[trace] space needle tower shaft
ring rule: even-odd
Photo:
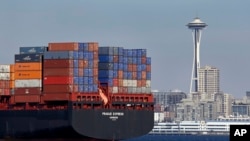
[[[202,29],[203,29],[208,25],[203,22],[197,17],[193,20],[193,21],[187,24],[188,28],[192,30],[193,39],[194,49],[193,65],[192,70],[192,74],[190,88],[190,93],[194,92],[198,92],[198,80],[199,82],[198,75],[198,71],[200,67],[200,44]],[[194,81],[194,85],[193,87],[193,83]],[[194,91],[193,89],[194,87]]]

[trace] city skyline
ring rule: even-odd
[[[190,76],[192,69],[193,48],[192,37],[189,31],[185,25],[197,16],[209,25],[203,32],[200,52],[201,66],[210,65],[214,66],[220,70],[220,90],[239,98],[245,96],[246,91],[250,90],[249,83],[250,85],[250,54],[250,42],[249,38],[250,32],[250,27],[249,10],[250,1],[244,0],[240,2],[230,0],[214,1],[216,0],[206,1],[191,0],[189,1],[173,1],[171,2],[162,0],[156,1],[121,1],[109,0],[101,2],[84,0],[82,1],[71,1],[61,0],[60,2],[47,0],[41,1],[16,1],[18,0],[9,1],[5,0],[0,2],[0,41],[1,49],[6,51],[1,51],[0,58],[0,64],[9,64],[14,62],[14,54],[17,54],[19,46],[42,46],[46,45],[50,42],[57,42],[76,41],[83,42],[96,41],[102,46],[121,46],[125,48],[143,48],[147,49],[148,56],[152,57],[152,89],[164,90],[179,89],[185,93],[189,93],[190,83]]]

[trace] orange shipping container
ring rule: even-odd
[[[11,89],[15,88],[15,82],[16,81],[12,80],[10,82],[9,80],[9,85]]]
[[[11,64],[10,67],[10,71],[11,73],[15,72],[15,64]]]
[[[37,70],[35,71],[40,70],[42,70],[42,63],[35,63],[31,62],[33,63],[15,63],[15,70],[18,71],[22,71],[26,70],[31,71],[32,70],[33,71]]]
[[[16,71],[15,73],[15,77],[16,81],[18,79],[41,79],[42,77],[42,71]]]
[[[11,73],[10,74],[10,80],[15,80],[15,73],[13,72]]]
[[[49,43],[49,45],[48,50],[51,51],[77,51],[79,49],[78,44],[79,43],[73,42],[68,42],[64,43]]]

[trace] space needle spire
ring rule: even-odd
[[[186,25],[188,28],[192,30],[193,39],[194,47],[194,54],[193,61],[192,74],[190,88],[190,93],[194,92],[198,92],[198,75],[198,71],[200,67],[200,44],[202,29],[204,29],[207,25],[207,24],[203,22],[197,17],[193,19],[194,20]],[[193,87],[193,83],[194,81],[194,85]]]

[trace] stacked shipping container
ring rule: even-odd
[[[14,69],[13,70],[13,65],[0,65],[0,95],[8,95],[12,94],[12,91],[14,87],[14,77],[13,73]]]
[[[42,92],[42,69],[43,53],[47,51],[47,47],[20,47],[19,52],[21,53],[15,55],[15,66],[14,64],[15,73],[14,78],[15,76],[15,88],[14,93],[18,95],[19,94],[41,94]]]
[[[44,64],[43,68],[44,82],[43,80],[44,92],[46,94],[55,94],[64,93],[66,94],[75,92],[84,93],[90,93],[97,92],[98,82],[97,78],[98,76],[98,43],[77,43],[74,42],[70,43],[49,43],[48,51],[44,55]]]
[[[27,94],[36,96],[37,100],[40,94],[45,94],[45,99],[51,99],[61,97],[59,100],[68,99],[69,93],[98,93],[98,82],[103,83],[107,83],[109,87],[108,88],[110,93],[124,93],[122,94],[131,93],[129,94],[151,93],[151,58],[147,56],[146,49],[125,49],[121,47],[98,47],[98,43],[93,42],[89,43],[82,43],[71,42],[67,43],[49,43],[47,47],[20,47],[20,53],[15,55],[15,65],[0,65],[0,94],[3,95],[15,94],[16,99],[20,97],[20,102],[26,99],[32,98],[32,96],[23,98],[21,97]]]
[[[114,93],[151,93],[151,58],[147,57],[145,49],[124,49],[121,47],[100,47],[99,50],[99,81],[102,83],[107,83],[109,86],[109,92]]]

